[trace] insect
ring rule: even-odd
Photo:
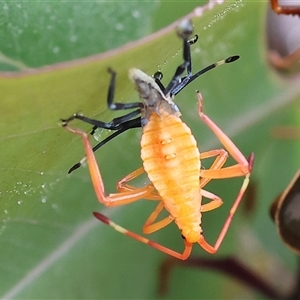
[[[294,0],[294,4],[293,1],[279,0],[270,0],[271,6],[274,12],[275,12],[278,14],[284,14],[289,15],[287,14],[296,15],[300,15],[300,7],[299,2],[295,1]]]
[[[189,257],[194,243],[198,243],[203,249],[210,253],[215,253],[219,248],[225,236],[237,208],[248,185],[254,159],[253,152],[248,160],[225,134],[203,111],[203,97],[197,92],[199,116],[203,121],[216,135],[227,151],[223,149],[218,149],[205,152],[199,152],[196,141],[189,128],[180,118],[181,114],[173,99],[186,86],[202,74],[217,66],[235,61],[239,56],[233,56],[211,65],[192,75],[192,69],[189,37],[192,33],[193,27],[190,21],[183,21],[179,27],[179,35],[183,40],[183,55],[184,61],[176,70],[169,84],[165,88],[161,81],[162,74],[158,72],[152,77],[137,69],[131,69],[129,73],[142,102],[130,103],[113,103],[116,73],[110,68],[111,79],[108,92],[108,107],[113,110],[137,109],[121,117],[114,119],[109,123],[98,121],[76,114],[67,119],[62,120],[64,127],[72,133],[80,136],[83,140],[87,162],[96,195],[99,201],[107,206],[117,206],[131,203],[141,199],[156,200],[158,204],[143,226],[143,233],[148,234],[160,230],[174,221],[180,230],[184,241],[185,247],[182,253],[177,252],[126,229],[118,225],[99,212],[94,212],[94,217],[124,234],[174,257],[184,260]],[[141,155],[143,166],[124,177],[117,184],[118,193],[106,195],[101,174],[95,158],[88,134],[79,129],[72,128],[67,124],[74,119],[79,119],[98,127],[116,130],[115,135],[128,129],[142,126],[141,149]],[[209,211],[217,208],[223,203],[221,198],[203,189],[209,180],[245,176],[242,186],[215,244],[211,246],[204,238],[201,223],[201,216],[203,212]],[[151,182],[147,185],[142,187],[135,187],[127,183],[145,172]],[[210,168],[205,170],[201,168],[201,159],[215,158]],[[236,161],[233,166],[223,167],[228,157],[227,150]],[[159,221],[155,220],[164,209],[168,210],[169,216]],[[203,205],[202,197],[207,197],[211,201]],[[186,69],[187,75],[181,77]],[[140,112],[141,116],[136,117]]]

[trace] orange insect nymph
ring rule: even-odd
[[[96,218],[120,232],[170,255],[183,260],[189,257],[193,244],[197,243],[209,253],[215,253],[219,248],[227,232],[235,212],[248,185],[254,157],[252,153],[248,160],[225,134],[203,111],[203,100],[201,94],[197,91],[199,116],[218,138],[226,150],[218,149],[200,153],[197,143],[189,128],[181,119],[181,114],[173,99],[182,89],[199,76],[217,66],[235,61],[239,56],[233,56],[213,64],[192,75],[190,52],[190,45],[196,41],[197,37],[192,40],[187,40],[192,31],[190,22],[183,23],[180,35],[183,40],[183,52],[184,62],[177,69],[169,84],[165,87],[161,82],[162,74],[158,72],[152,77],[137,69],[130,69],[129,75],[139,94],[141,102],[129,103],[113,103],[116,73],[110,69],[111,79],[108,95],[108,107],[113,110],[126,109],[138,109],[108,123],[92,119],[76,114],[67,119],[63,120],[63,126],[69,131],[81,136],[83,140],[86,154],[86,158],[94,187],[98,200],[107,206],[117,206],[127,204],[142,199],[156,200],[158,204],[143,226],[143,233],[148,234],[159,230],[174,221],[181,232],[185,245],[184,251],[179,253],[141,236],[116,224],[101,213],[93,212]],[[106,196],[103,181],[93,152],[112,138],[129,129],[142,126],[141,149],[142,167],[134,171],[119,181],[117,185],[118,193]],[[223,202],[220,197],[203,189],[211,179],[231,178],[245,176],[242,186],[216,241],[213,246],[206,242],[201,226],[201,213],[218,208]],[[69,127],[68,123],[76,118],[94,125],[93,132],[97,127],[115,130],[112,135],[92,148],[87,133],[80,130]],[[139,188],[129,185],[128,182],[145,172],[151,182],[147,185]],[[201,168],[201,160],[212,157],[216,158],[210,168],[205,170]],[[227,150],[237,163],[229,167],[223,167],[228,157]],[[170,215],[159,221],[155,221],[164,208]],[[72,167],[70,172],[79,167],[86,159],[82,159],[79,163]],[[202,197],[209,199],[208,203],[202,205]],[[186,70],[188,75],[181,77]]]
[[[141,157],[143,161],[143,167],[153,185],[163,200],[166,209],[174,219],[182,234],[190,244],[198,241],[202,231],[200,226],[201,222],[201,214],[199,214],[201,207],[201,199],[199,177],[200,179],[200,156],[196,141],[187,125],[182,122],[180,118],[173,115],[163,113],[159,115],[152,114],[147,124],[144,128],[141,143]]]
[[[141,139],[141,157],[143,161],[143,167],[153,185],[164,203],[164,207],[174,219],[179,229],[182,230],[182,234],[189,243],[194,243],[199,240],[201,233],[201,215],[199,214],[201,206],[200,183],[199,185],[200,171],[200,154],[197,147],[197,143],[189,128],[180,118],[181,114],[172,99],[166,97],[160,91],[153,78],[136,69],[131,69],[128,75],[134,83],[142,99],[144,100],[146,109],[146,123],[143,128],[143,133]],[[148,103],[154,99],[154,105],[151,107]]]

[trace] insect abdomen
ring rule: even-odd
[[[181,119],[173,115],[168,114],[164,116],[159,116],[153,113],[144,127],[141,142],[141,157],[143,161],[144,168],[150,180],[160,195],[164,203],[165,207],[175,219],[179,229],[189,224],[198,228],[201,221],[200,210],[201,203],[199,182],[200,170],[200,163],[199,152],[196,141],[187,125],[182,122]]]

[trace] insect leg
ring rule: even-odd
[[[125,103],[113,103],[114,97],[116,77],[116,72],[109,68],[108,71],[111,75],[111,78],[108,90],[107,101],[107,105],[110,110],[122,110],[138,108],[139,109],[126,115],[114,119],[110,122],[104,122],[86,117],[80,114],[75,113],[67,119],[62,120],[63,123],[68,123],[75,119],[83,120],[81,121],[94,125],[93,131],[96,127],[102,128],[116,130],[116,126],[118,126],[123,123],[129,120],[140,113],[140,109],[144,106],[141,102]]]
[[[103,128],[117,131],[96,145],[93,149],[94,152],[118,135],[130,129],[135,128],[141,127],[141,116],[134,119],[131,119],[141,113],[142,103],[138,102],[130,103],[114,103],[113,101],[114,97],[116,73],[112,70],[108,69],[111,75],[111,80],[109,86],[107,100],[107,104],[110,110],[119,110],[137,108],[138,106],[138,109],[123,116],[116,118],[109,122],[105,122],[98,120],[92,119],[76,113],[67,119],[62,119],[63,126],[67,125],[71,121],[75,119],[81,120],[94,126],[91,132],[93,134],[97,128]],[[86,156],[79,161],[69,169],[68,173],[72,172],[78,168],[86,161]]]
[[[126,176],[117,183],[117,190],[120,192],[126,192],[136,190],[136,187],[132,186],[127,184],[127,182],[137,177],[143,173],[144,173],[144,168],[142,167],[132,172]],[[144,199],[151,200],[161,200],[161,198],[157,193],[152,183],[148,184],[149,189],[152,188],[152,191],[149,195],[148,193],[147,198]]]
[[[231,208],[223,226],[216,241],[214,246],[212,246],[205,241],[204,237],[199,240],[198,243],[202,248],[208,252],[213,254],[217,252],[226,235],[232,221],[234,215],[240,203],[249,183],[249,173],[245,178],[242,185],[237,197],[234,202]]]
[[[156,249],[169,255],[182,260],[186,260],[190,255],[192,248],[192,244],[189,243],[184,240],[185,246],[184,251],[181,253],[178,252],[170,249],[144,237],[126,229],[120,226],[109,219],[109,218],[102,214],[97,212],[93,212],[94,216],[99,220],[105,224],[106,224],[112,227],[117,231],[132,238],[137,240],[138,241],[148,245]]]
[[[118,127],[117,131],[116,131],[93,147],[93,152],[97,151],[98,149],[117,136],[126,131],[130,129],[141,127],[141,117],[138,117],[138,118],[131,120],[128,121],[123,123],[119,126]],[[73,172],[75,170],[81,166],[86,160],[86,156],[85,156],[77,163],[70,168],[68,172],[69,173]],[[92,132],[98,127],[94,127]]]
[[[163,77],[163,76],[162,72],[158,71],[157,72],[152,75],[152,76],[154,79],[156,83],[159,87],[162,92],[166,95],[166,90],[164,86],[161,81],[161,80]]]
[[[91,132],[92,136],[97,128],[102,128],[112,130],[116,130],[129,125],[125,123],[127,123],[134,120],[140,120],[140,117],[137,118],[132,120],[131,119],[137,115],[140,114],[140,109],[139,109],[117,118],[112,119],[110,122],[105,122],[98,120],[86,117],[80,114],[76,113],[66,119],[61,119],[63,125],[68,123],[75,119],[78,119],[86,123],[88,123],[94,126]]]
[[[203,99],[199,91],[197,91],[198,103],[198,108],[199,116],[203,121],[214,133],[225,148],[227,150],[237,163],[237,164],[230,167],[220,169],[210,170],[206,170],[201,173],[210,178],[226,178],[243,176],[249,176],[252,170],[254,159],[254,153],[251,154],[248,161],[234,143],[231,140],[208,116],[204,114],[203,109]]]
[[[180,84],[181,80],[181,76],[186,69],[188,73],[187,77],[188,76],[190,76],[192,67],[191,64],[191,55],[190,46],[191,44],[188,39],[192,32],[193,27],[190,21],[189,21],[185,23],[184,23],[181,29],[180,37],[183,39],[183,58],[184,62],[180,65],[179,65],[174,74],[170,82],[167,86],[165,90],[165,95],[169,94],[175,95],[174,91],[174,88]]]
[[[159,214],[160,214],[164,207],[164,205],[162,201],[161,201],[156,208],[149,217],[145,223],[143,227],[143,231],[145,234],[149,234],[159,230],[168,225],[174,220],[174,217],[170,216],[167,217],[155,223],[154,222],[157,218]]]
[[[225,163],[228,157],[228,152],[223,149],[214,149],[216,150],[212,150],[200,153],[200,160],[206,159],[207,158],[216,157],[216,158],[213,163],[209,169],[210,170],[219,169],[223,168],[222,167]],[[207,177],[203,176],[203,172],[204,173],[208,170],[202,170],[201,168],[200,173],[200,187],[203,188],[212,178]]]
[[[220,66],[224,64],[229,63],[236,61],[240,57],[237,55],[233,56],[231,56],[227,58],[214,63],[204,68],[193,75],[189,74],[186,76],[182,77],[179,83],[175,86],[173,88],[170,92],[172,95],[176,95],[182,90],[189,84],[194,81],[198,77],[216,67]]]
[[[223,203],[222,199],[214,194],[205,190],[201,189],[201,195],[207,198],[208,199],[213,200],[208,203],[204,204],[201,205],[201,212],[205,212],[213,210],[221,206]]]
[[[231,155],[235,160],[238,163],[232,166],[219,169],[213,169],[205,170],[201,172],[201,176],[207,178],[227,178],[234,177],[245,176],[245,177],[239,192],[231,208],[228,216],[223,226],[214,246],[209,245],[204,238],[200,239],[198,243],[202,247],[207,251],[211,253],[215,253],[219,248],[225,236],[232,221],[234,215],[240,203],[249,183],[249,180],[253,165],[254,159],[253,152],[250,156],[248,161],[241,152],[236,146],[229,138],[208,116],[204,114],[203,109],[203,99],[200,93],[197,91],[198,103],[198,111],[200,117],[204,122],[214,133],[218,138],[225,148]]]
[[[153,185],[149,185],[141,188],[137,188],[131,191],[114,194],[105,195],[105,191],[103,182],[101,174],[97,164],[96,158],[95,158],[92,147],[89,140],[88,134],[78,129],[74,129],[65,124],[65,128],[72,133],[76,134],[82,137],[85,149],[89,170],[96,195],[99,201],[107,206],[116,206],[130,203],[141,199],[147,197],[147,195],[152,193],[153,189]]]
[[[143,106],[144,105],[140,102],[126,103],[115,103],[113,102],[114,98],[115,87],[116,77],[116,72],[110,68],[108,68],[108,71],[111,75],[111,80],[109,86],[107,100],[107,104],[109,109],[114,110],[121,110],[137,108],[142,108]]]
[[[189,36],[189,31],[187,32],[186,30],[184,31],[188,33],[185,36],[185,37],[181,35],[181,36],[183,39],[183,54],[184,62],[188,62],[186,69],[187,69],[188,74],[191,74],[192,68],[191,56],[189,47],[187,47],[185,39],[187,39]],[[158,71],[155,73],[154,73],[152,77],[154,78],[160,89],[166,96],[167,93],[166,89],[164,86],[161,81],[163,77],[163,76],[162,72]],[[198,38],[198,35],[194,35],[196,36],[188,40],[187,41],[189,45],[192,45],[197,42]],[[173,95],[172,88],[169,88],[169,93]],[[185,68],[184,68],[182,72],[179,76],[184,72]],[[179,66],[180,70],[182,70],[181,66],[180,68]],[[175,78],[172,78],[171,83],[172,81]],[[182,79],[178,80],[181,81]]]

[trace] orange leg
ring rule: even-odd
[[[201,188],[200,192],[202,196],[207,198],[208,199],[212,200],[212,201],[208,203],[201,206],[201,212],[205,212],[213,210],[221,206],[223,203],[222,199],[214,194],[203,189],[203,187],[213,178],[202,178],[202,173],[206,170],[201,170],[200,173],[200,188]],[[209,170],[214,169],[221,169],[222,167],[225,163],[228,157],[228,152],[223,149],[219,149],[217,150],[213,150],[201,153],[200,154],[200,159],[203,159],[212,157],[217,156],[215,160],[211,166]]]
[[[189,243],[185,241],[185,247],[183,252],[181,253],[175,251],[161,245],[144,237],[139,235],[124,228],[116,224],[112,221],[102,214],[97,212],[93,212],[94,216],[99,220],[104,223],[112,227],[116,230],[123,234],[128,236],[152,247],[178,259],[185,260],[189,257],[192,249],[192,244]],[[157,207],[156,210],[158,209]]]
[[[116,224],[104,215],[97,212],[93,212],[94,216],[99,220],[104,223],[112,227],[119,232],[137,240],[167,254],[179,259],[185,260],[189,257],[192,249],[192,244],[185,242],[185,248],[182,254],[159,244],[144,237],[126,229]],[[145,223],[143,227],[143,233],[148,234],[159,230],[170,224],[174,219],[171,215],[155,223],[154,222],[163,209],[165,207],[161,201],[149,217]]]
[[[204,212],[210,211],[215,209],[221,206],[223,203],[222,199],[214,194],[205,190],[201,189],[201,195],[207,198],[213,200],[208,203],[202,205],[201,208],[201,213]]]
[[[217,162],[214,167],[208,170],[202,170],[200,175],[202,178],[217,179],[234,177],[245,176],[242,186],[234,202],[227,218],[216,241],[214,246],[212,246],[205,241],[204,236],[197,242],[203,249],[210,253],[216,253],[220,246],[225,236],[232,221],[234,215],[240,203],[249,183],[249,178],[251,173],[254,160],[253,152],[247,160],[241,152],[229,138],[203,111],[203,99],[200,93],[197,92],[199,116],[204,122],[214,133],[218,138],[222,144],[235,160],[237,164],[229,167],[221,168],[217,168],[218,164],[223,165],[227,159],[216,159]],[[213,209],[219,206],[220,200],[209,202],[204,209]],[[210,195],[205,191],[201,193],[206,197],[210,198],[214,196],[213,194]]]
[[[217,150],[212,150],[201,153],[200,154],[200,160],[206,159],[207,158],[216,157],[216,158],[213,163],[209,169],[210,170],[219,169],[223,168],[222,167],[225,163],[228,157],[228,152],[223,149],[215,149]],[[200,187],[202,188],[213,178],[205,177],[207,178],[203,178],[202,173],[204,170],[200,170]]]
[[[152,197],[153,191],[154,189],[152,184],[146,186],[141,188],[137,188],[127,191],[115,194],[109,194],[107,197],[105,194],[104,186],[101,174],[96,161],[87,133],[78,129],[74,129],[70,127],[66,124],[63,126],[69,131],[82,137],[86,154],[87,161],[92,181],[96,195],[99,201],[100,202],[107,206],[117,206],[127,204],[138,200],[147,198],[147,196]],[[138,171],[132,173],[131,179],[141,174],[141,169],[136,170]],[[121,182],[121,187],[124,179]]]
[[[163,210],[164,206],[163,202],[160,202],[156,208],[149,217],[145,223],[143,227],[143,231],[145,234],[149,234],[159,230],[168,225],[174,220],[174,217],[170,216],[167,217],[155,223],[153,223],[156,219],[161,211]]]
[[[231,140],[208,116],[204,114],[203,109],[203,100],[202,96],[199,91],[197,91],[198,105],[198,112],[200,117],[203,121],[214,133],[225,148],[227,150],[237,163],[237,164],[232,166],[220,169],[206,170],[202,171],[201,176],[213,179],[213,178],[217,179],[234,177],[245,176],[251,173],[254,159],[254,153],[251,154],[248,161],[234,143]]]
[[[214,246],[212,246],[205,241],[204,237],[198,241],[198,243],[203,249],[212,254],[216,253],[218,250],[227,232],[232,221],[234,215],[240,203],[249,183],[249,175],[251,174],[248,174],[243,182],[242,186],[239,192],[237,197],[234,202],[230,210],[228,217],[227,217],[219,235],[216,241]],[[210,204],[209,202],[208,205]]]
[[[128,181],[130,181],[135,178],[142,174],[144,172],[144,168],[142,167],[138,169],[129,174],[122,179],[118,182],[117,187],[118,192],[127,192],[136,190],[137,188],[133,186],[127,184]],[[152,192],[143,199],[152,200],[161,200],[161,198],[157,193],[152,183],[151,183],[147,185],[147,186],[150,190],[152,186]]]

